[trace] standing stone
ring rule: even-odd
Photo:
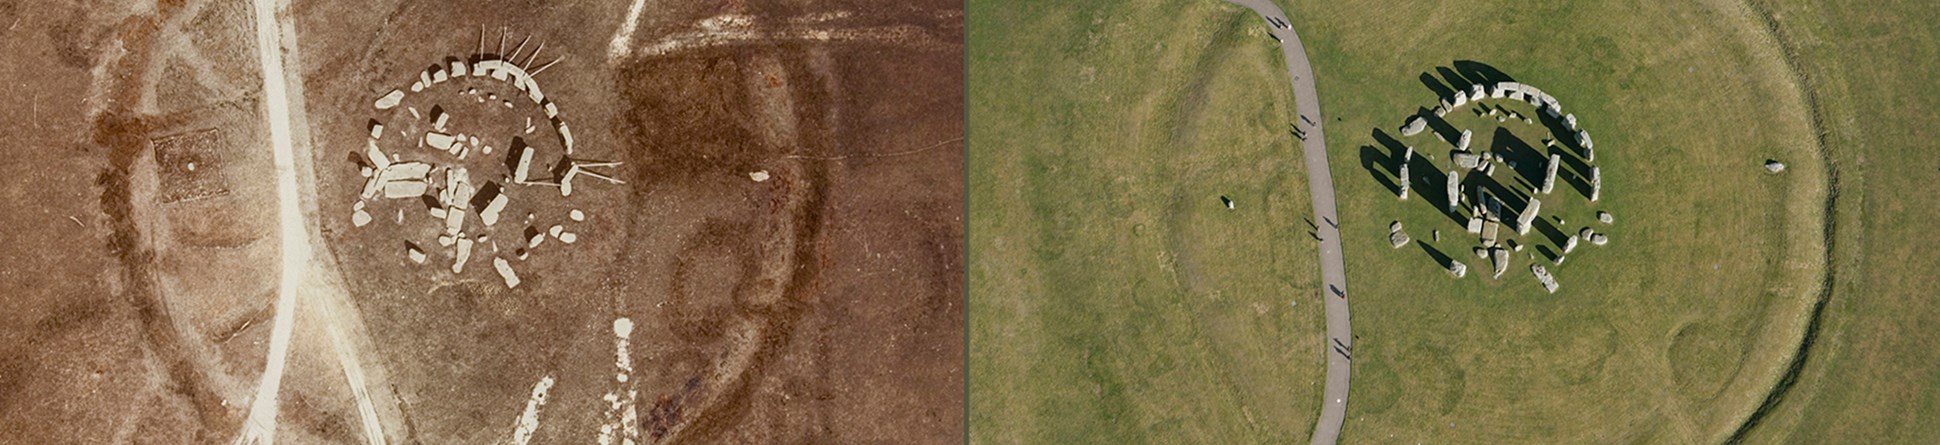
[[[1460,180],[1458,171],[1450,170],[1447,174],[1447,194],[1448,198],[1447,211],[1452,213],[1457,211],[1459,204],[1459,186]]]
[[[1576,134],[1575,138],[1578,145],[1587,148],[1593,148],[1593,141],[1589,133],[1586,131],[1579,130]]]
[[[1541,202],[1537,199],[1531,196],[1527,205],[1518,218],[1517,230],[1519,235],[1526,235],[1528,232],[1540,209]]]
[[[1574,237],[1567,238],[1562,248],[1564,254],[1572,252],[1578,245],[1578,238]]]
[[[1474,84],[1470,91],[1470,99],[1479,101],[1487,96],[1487,88],[1481,84]]]
[[[1407,146],[1402,159],[1403,164],[1410,163],[1414,155],[1415,149],[1411,146]]]
[[[1589,198],[1592,202],[1597,201],[1600,196],[1601,180],[1600,167],[1592,167],[1591,174],[1591,192]]]
[[[1451,261],[1448,267],[1450,273],[1457,278],[1461,278],[1465,277],[1467,270],[1467,266],[1463,263],[1459,261]]]
[[[1560,164],[1560,155],[1552,153],[1549,157],[1547,165],[1546,175],[1541,188],[1541,193],[1548,194],[1552,192],[1556,181]]]
[[[1568,129],[1573,130],[1578,130],[1578,126],[1577,121],[1573,114],[1569,114],[1564,117],[1564,121]]]
[[[1408,201],[1411,183],[1410,168],[1408,164],[1404,162],[1401,166],[1398,179],[1399,185],[1399,199]]]
[[[1465,130],[1461,134],[1456,145],[1457,150],[1467,151],[1469,148],[1472,141],[1472,130]]]
[[[1586,161],[1594,162],[1595,158],[1594,153],[1594,149],[1590,147],[1584,147],[1583,151],[1583,155]]]

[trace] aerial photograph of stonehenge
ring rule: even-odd
[[[4,163],[6,212],[0,290],[0,444],[356,444],[948,443],[964,432],[963,6],[955,2],[751,1],[613,1],[61,0],[0,2],[5,68],[13,93],[3,105],[12,146]]]
[[[1487,0],[0,0],[0,343],[0,445],[1289,444],[1940,444],[1940,159],[1932,148],[1940,136],[1940,3],[1930,1],[1708,0],[1612,2]]]

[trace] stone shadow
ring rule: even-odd
[[[1443,269],[1447,269],[1452,264],[1453,259],[1426,242],[1417,242],[1431,259],[1437,262]]]
[[[1388,166],[1397,163],[1381,150],[1371,145],[1362,145],[1360,151],[1360,158],[1362,165],[1372,177],[1388,189],[1390,193],[1398,196],[1400,192],[1396,179],[1390,179],[1392,169]],[[1406,181],[1406,178],[1399,178],[1398,180]]]

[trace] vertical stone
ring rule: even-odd
[[[1460,196],[1459,191],[1459,184],[1460,180],[1458,171],[1454,170],[1450,170],[1447,174],[1447,197],[1448,201],[1447,210],[1452,213],[1458,211],[1459,201]]]
[[[1537,216],[1540,210],[1540,201],[1532,196],[1527,205],[1518,218],[1517,230],[1519,235],[1526,235]]]
[[[1464,129],[1456,145],[1457,150],[1467,151],[1469,148],[1472,141],[1472,130],[1468,130]]]
[[[1600,167],[1592,167],[1591,174],[1591,191],[1589,199],[1594,202],[1598,200],[1600,196],[1601,180]]]
[[[1552,153],[1549,157],[1547,165],[1546,175],[1541,188],[1541,193],[1548,194],[1552,192],[1557,178],[1560,161],[1560,155]]]
[[[1399,183],[1399,199],[1404,201],[1408,199],[1410,190],[1411,180],[1409,164],[1404,162],[1401,166],[1399,172],[1399,177],[1396,179]]]

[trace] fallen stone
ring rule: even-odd
[[[1469,169],[1474,169],[1481,165],[1481,156],[1477,154],[1468,152],[1456,151],[1450,155],[1458,167]]]
[[[1770,173],[1780,173],[1784,171],[1786,167],[1783,163],[1775,160],[1768,160],[1765,164],[1765,169]]]
[[[1553,276],[1544,268],[1537,263],[1531,267],[1532,272],[1548,293],[1554,293],[1559,286]]]
[[[1613,216],[1606,211],[1599,211],[1597,214],[1597,219],[1601,222],[1608,224],[1613,223]]]
[[[393,108],[400,104],[404,98],[406,93],[398,89],[393,89],[390,92],[376,100],[375,107],[380,110],[385,110]]]
[[[1590,239],[1595,233],[1594,229],[1587,227],[1584,228],[1579,231],[1579,237],[1585,240]]]
[[[569,244],[575,243],[577,238],[576,234],[572,232],[563,232],[557,237],[563,242]]]
[[[761,171],[751,172],[749,175],[751,179],[755,182],[763,182],[769,179],[770,175],[767,171],[763,170]]]
[[[1488,249],[1484,247],[1474,247],[1472,253],[1479,259],[1487,259],[1489,255]]]
[[[580,209],[574,209],[569,212],[569,216],[571,220],[576,221],[584,221],[585,215]]]
[[[427,256],[423,251],[414,244],[406,241],[406,249],[408,258],[415,263],[422,264],[426,262]]]
[[[473,240],[463,237],[457,238],[456,257],[451,269],[452,273],[457,274],[461,273],[470,256],[473,244]]]
[[[1399,221],[1393,221],[1390,226],[1390,232],[1398,232],[1403,230],[1403,223]]]
[[[518,277],[508,261],[502,258],[495,257],[493,261],[495,269],[502,278],[508,288],[516,288],[521,282],[520,278]]]
[[[1402,136],[1414,136],[1425,130],[1427,126],[1426,119],[1421,116],[1417,115],[1409,118],[1400,129]]]
[[[353,212],[352,219],[354,226],[358,227],[362,227],[370,223],[373,219],[370,214],[363,210],[360,209]]]
[[[1591,236],[1590,241],[1592,244],[1600,246],[1608,243],[1608,237],[1604,234],[1599,233]]]
[[[1493,270],[1493,278],[1498,279],[1506,270],[1509,265],[1509,252],[1505,249],[1495,248],[1491,250],[1491,262]]]
[[[1398,248],[1402,247],[1408,243],[1410,239],[1406,233],[1401,231],[1395,231],[1390,234],[1390,241],[1393,248]]]

